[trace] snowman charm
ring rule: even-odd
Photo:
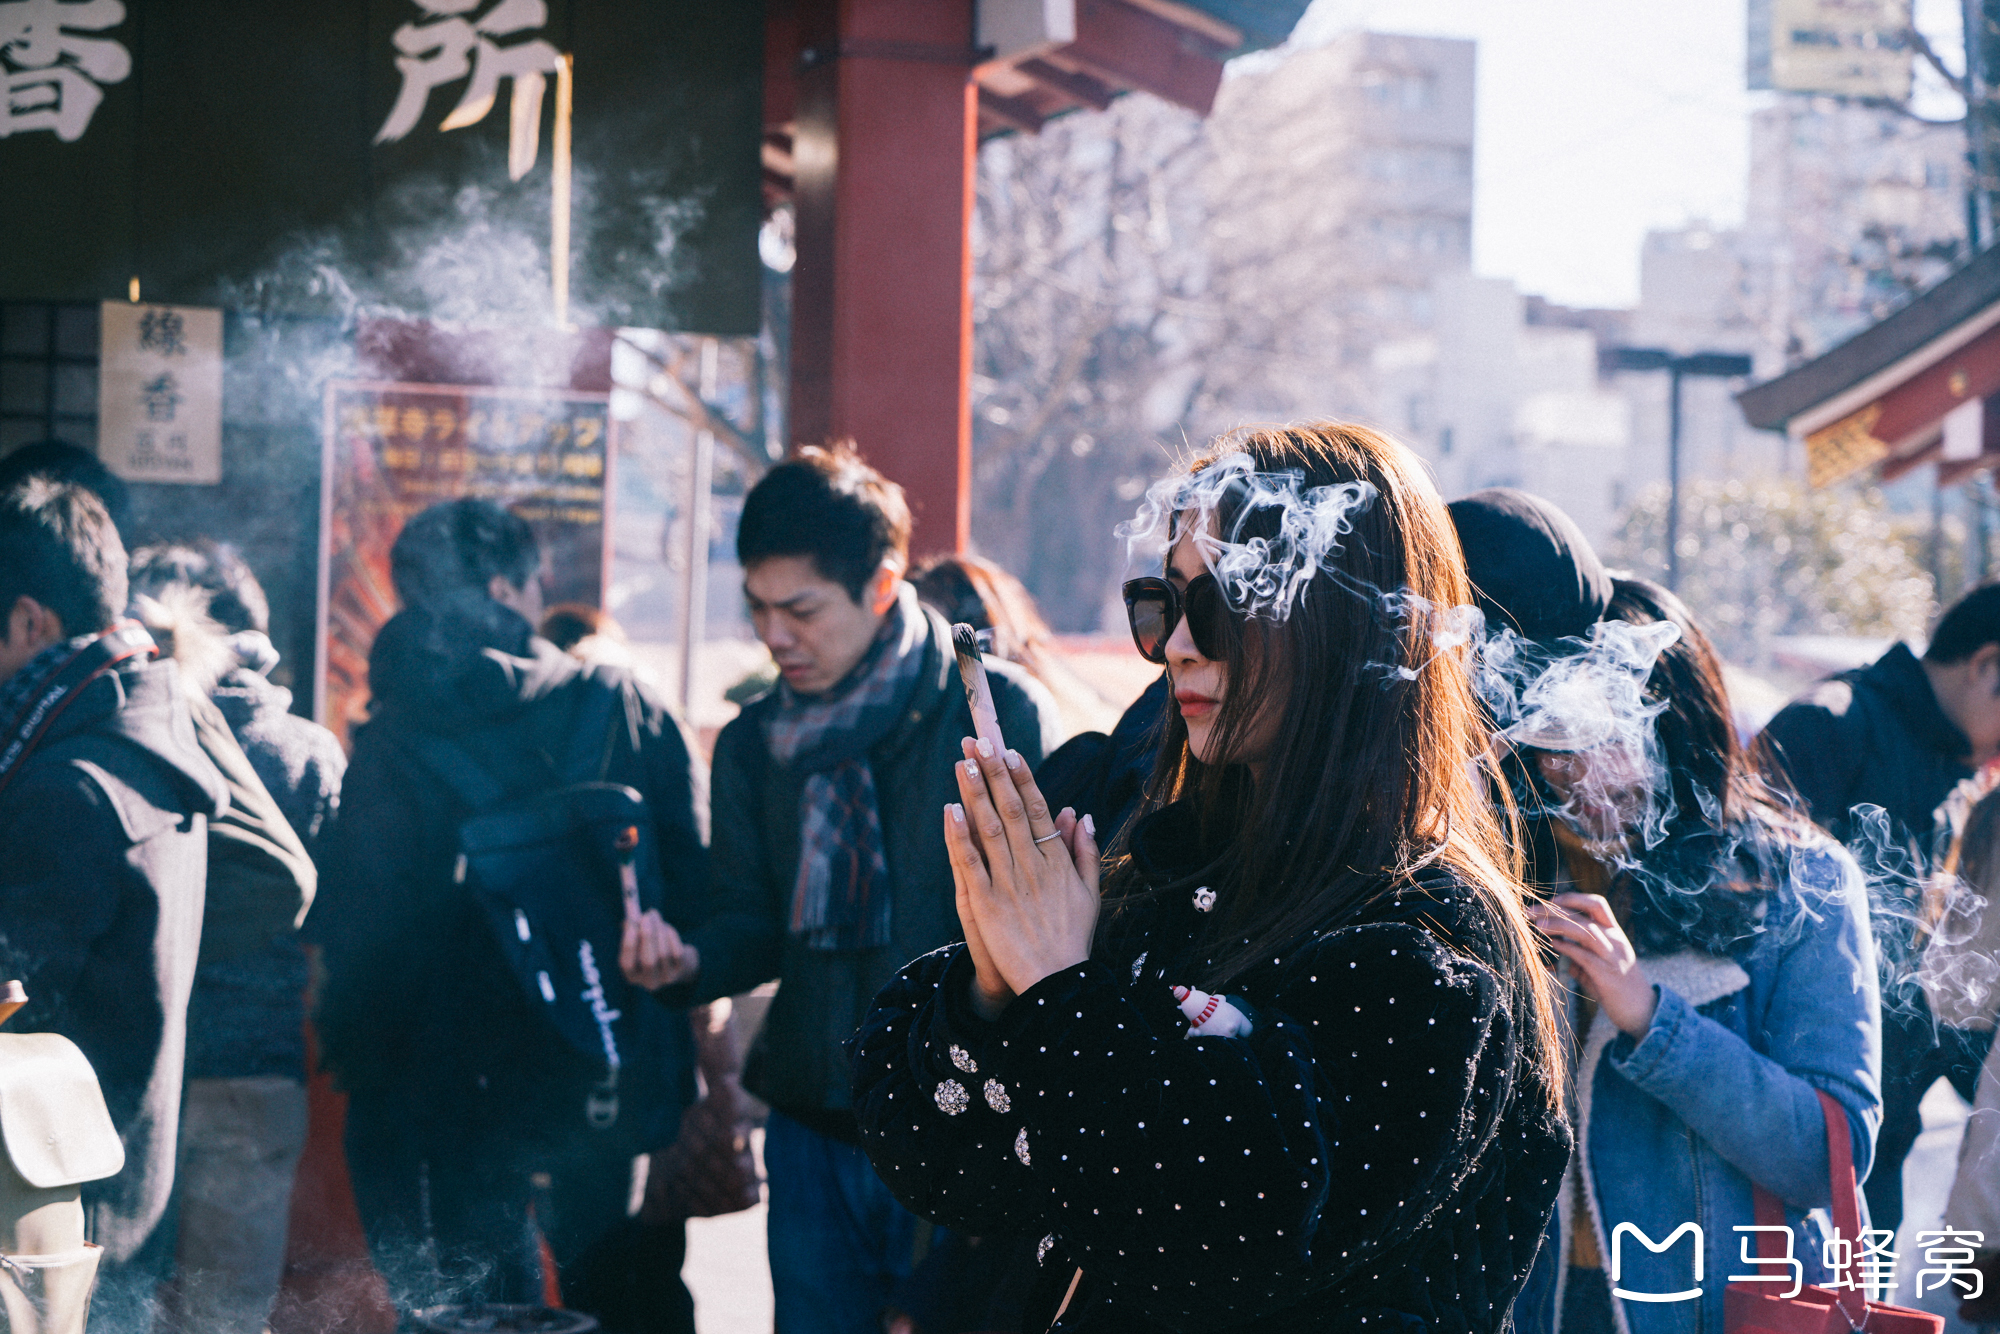
[[[1180,1009],[1190,1022],[1189,1039],[1199,1036],[1238,1037],[1252,1032],[1252,1022],[1244,1012],[1226,998],[1176,985],[1171,989]]]

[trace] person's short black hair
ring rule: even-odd
[[[391,549],[391,579],[404,605],[421,605],[465,589],[485,592],[493,577],[500,576],[517,588],[524,588],[540,567],[540,545],[528,522],[486,499],[467,498],[434,504],[408,519]]]
[[[806,447],[794,458],[771,469],[746,497],[737,537],[738,561],[746,571],[770,557],[808,556],[821,577],[841,585],[858,604],[871,577],[887,558],[905,567],[912,521],[902,488],[865,463],[849,442],[827,447]]]
[[[2000,641],[2000,583],[1983,585],[1967,594],[1945,611],[1936,625],[1924,656],[1925,661],[1944,664],[1963,661],[1986,645]]]
[[[0,458],[0,491],[5,491],[31,476],[45,476],[82,486],[96,495],[121,533],[129,527],[130,501],[128,487],[93,453],[69,442],[57,439],[47,439],[17,448]]]
[[[234,547],[203,537],[191,541],[159,543],[142,548],[131,554],[129,577],[131,595],[152,595],[176,585],[201,589],[209,593],[208,614],[231,633],[269,632],[269,610],[267,596],[246,561]]]
[[[9,615],[19,598],[26,596],[59,616],[67,636],[91,634],[107,629],[122,617],[127,601],[127,558],[121,539],[100,497],[81,485],[36,475],[0,491],[0,616]]]

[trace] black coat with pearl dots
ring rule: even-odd
[[[972,1233],[1037,1236],[1051,1311],[1079,1266],[1084,1276],[1059,1326],[1062,1331],[1365,1330],[1499,1331],[1530,1268],[1570,1152],[1570,1130],[1516,1043],[1484,911],[1450,871],[1433,870],[1376,902],[1359,920],[1301,944],[1231,985],[1257,1017],[1247,1037],[1190,1039],[1170,987],[1197,982],[1206,950],[1192,895],[1159,896],[1127,913],[1091,961],[1045,978],[990,1024],[969,1008],[970,962],[960,944],[913,961],[883,992],[853,1044],[855,1107],[867,1152],[893,1193],[920,1216]],[[1169,807],[1135,830],[1134,853],[1156,883],[1175,878],[1157,855],[1180,841],[1182,813]]]

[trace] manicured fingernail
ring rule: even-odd
[[[984,758],[991,758],[994,753],[992,745],[986,738],[980,738],[975,745],[980,756]]]
[[[1086,835],[1090,837],[1094,840],[1095,833],[1094,828],[1094,821],[1092,815],[1086,814],[1082,820],[1082,827]]]
[[[963,826],[965,822],[964,812],[961,805],[954,803],[948,805],[947,809],[956,825]]]
[[[1021,756],[1016,752],[1010,749],[1005,754],[1005,764],[1009,770],[1019,770],[1023,763]]]
[[[980,776],[980,770],[978,764],[975,760],[967,760],[965,763],[966,770],[969,776],[976,778]]]

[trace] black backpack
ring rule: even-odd
[[[662,1054],[665,1007],[625,980],[617,961],[626,913],[663,909],[663,880],[646,799],[631,787],[604,781],[615,749],[617,728],[627,724],[626,687],[587,689],[568,734],[568,752],[561,761],[541,760],[539,781],[504,783],[464,745],[444,737],[412,732],[402,738],[427,769],[451,788],[472,813],[459,825],[453,883],[471,895],[530,1011],[571,1058],[556,1064],[578,1072],[584,1122],[591,1130],[636,1129],[673,1095]]]

